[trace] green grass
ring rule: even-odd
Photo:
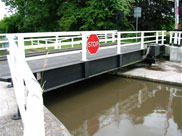
[[[31,41],[25,41],[24,44],[26,46],[31,45]]]
[[[30,46],[31,45],[31,41],[25,41],[24,44],[26,46]],[[33,45],[37,45],[38,43],[39,42],[35,41],[34,40]],[[44,41],[40,41],[41,44],[45,44],[46,42]],[[48,43],[52,43],[50,42],[48,42]]]
[[[29,53],[38,52],[46,51],[46,48],[38,48],[34,49],[27,49],[25,50],[25,54]]]
[[[75,44],[74,47],[82,47],[82,44]]]
[[[128,40],[123,40],[120,42],[125,43],[136,43],[136,39],[132,39]],[[137,39],[137,42],[141,42],[141,39]]]
[[[45,51],[49,50],[47,51],[55,50],[53,46],[49,47],[47,48],[49,49],[43,48],[28,49],[25,50],[25,54],[36,52],[41,52]],[[72,48],[72,45],[63,45],[58,49],[62,50],[60,49],[65,49]],[[32,45],[31,41],[25,41],[24,44],[26,46],[30,46]],[[0,54],[0,56],[3,56],[8,54],[7,52],[3,51],[1,51]],[[76,47],[82,47],[82,44],[75,44],[74,43],[73,48]],[[67,39],[69,40],[65,40],[61,43],[71,42],[71,39]],[[74,41],[79,41],[82,39],[80,38],[75,38]],[[35,47],[38,43],[35,39],[34,42]],[[41,44],[46,44],[46,42],[44,41],[40,41]],[[105,42],[100,42],[100,45],[105,44]],[[112,43],[112,41],[108,41],[107,43],[110,44],[108,43]],[[53,42],[48,42],[48,44],[52,43]],[[0,47],[2,47],[2,44],[0,44]]]
[[[2,48],[2,43],[0,43],[0,48]],[[0,37],[0,41],[2,41],[2,37]]]
[[[0,51],[0,56],[4,56],[9,54],[8,53],[7,51]]]

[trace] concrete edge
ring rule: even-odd
[[[133,79],[144,80],[152,82],[159,83],[167,84],[179,86],[181,87],[182,85],[181,83],[172,82],[168,81],[160,80],[149,78],[139,76],[131,75],[128,74],[126,75],[127,74],[117,73],[112,74],[114,73],[110,73],[111,75],[118,76],[122,77],[127,78]]]
[[[56,136],[62,135],[65,136],[71,136],[70,132],[68,130],[60,120],[58,120],[58,119],[44,104],[44,118],[46,135],[50,135],[54,134]]]

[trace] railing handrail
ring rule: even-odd
[[[39,32],[25,33],[13,33],[9,34],[9,33],[0,34],[0,36],[11,35],[18,35],[16,36],[20,35],[24,35],[23,36],[28,38],[29,37],[34,37],[49,36],[53,36],[58,35],[60,36],[65,35],[69,36],[68,35],[72,36],[70,35],[79,35],[83,33],[93,33],[97,34],[105,32],[105,33],[118,32],[115,30],[104,30],[100,31],[69,31],[65,32],[65,31],[60,32],[62,31],[58,32]]]
[[[15,38],[10,36],[8,38],[10,42],[10,54],[7,56],[11,75],[14,87],[15,95],[22,119],[22,120],[24,127],[24,136],[35,135],[45,136],[44,118],[43,105],[43,100],[42,95],[43,91],[40,85],[34,76],[32,72],[21,53],[21,47],[19,44],[15,43],[14,39]]]
[[[181,46],[181,42],[182,38],[181,33],[182,35],[182,31],[170,31],[170,39],[169,44],[173,44]],[[173,37],[173,35],[174,35],[174,36]]]
[[[102,31],[79,31],[59,32],[50,32],[30,33],[25,33],[7,34],[2,34],[0,35],[7,36],[21,37],[21,43],[23,44],[28,43],[26,45],[22,46],[22,52],[26,50],[38,48],[45,48],[46,50],[50,47],[53,47],[54,49],[58,49],[63,47],[69,45],[69,48],[73,48],[75,44],[81,44],[78,46],[82,46],[82,49],[87,47],[83,47],[83,37],[87,36],[86,37],[86,41],[90,34],[96,34],[99,38],[101,43],[106,43],[111,41],[113,43],[118,40],[119,40],[117,44],[115,45],[118,45],[118,49],[120,47],[121,41],[128,40],[140,40],[141,47],[142,49],[144,48],[144,44],[149,43],[159,43],[164,44],[165,38],[165,30],[149,31],[127,31],[106,30]],[[3,42],[1,39],[0,43],[8,43],[8,41],[4,40]],[[1,48],[0,47],[0,51],[6,49],[5,46]],[[128,37],[121,37],[121,35],[125,35]],[[148,36],[147,33],[152,33]],[[137,34],[134,37],[133,34]],[[131,34],[132,35],[127,35],[127,34]],[[128,43],[126,44],[130,44],[132,43]],[[17,42],[19,42],[18,39]],[[119,36],[120,38],[117,37]]]

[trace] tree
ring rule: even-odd
[[[18,29],[20,32],[45,31],[55,31],[56,25],[58,25],[57,20],[58,17],[56,13],[57,8],[58,10],[59,4],[56,4],[55,1],[49,0],[28,0],[3,0],[6,4],[11,6],[11,8],[16,8],[17,12],[17,19],[20,18],[22,19],[18,20]]]
[[[121,29],[123,25],[124,26],[126,27],[128,22],[127,20],[127,16],[131,15],[129,14],[131,9],[131,3],[135,0],[127,0],[129,1],[121,0],[98,0],[100,1],[95,0],[91,0],[83,1],[85,0],[81,0],[78,2],[71,2],[73,3],[64,2],[60,7],[58,13],[60,14],[61,18],[59,21],[59,25],[63,28],[69,28],[64,26],[67,25],[72,29],[70,30],[111,30],[116,29],[116,19],[115,21],[117,11],[120,10],[124,11],[125,15],[124,21],[121,25],[120,23]]]
[[[3,33],[14,33],[18,32],[17,21],[17,15],[16,14],[12,15],[13,16],[3,18],[0,22],[0,32]]]
[[[123,10],[125,14],[124,22],[120,24],[120,28],[124,28],[127,29],[132,28],[132,25],[128,22],[127,18],[130,14],[131,7],[131,3],[135,0],[127,0],[129,1],[121,0],[86,0],[88,1],[80,0],[24,0],[3,0],[6,4],[12,7],[17,9],[17,19],[20,18],[22,19],[18,21],[18,31],[22,32],[43,31],[52,31],[85,30],[110,30],[116,28],[115,15],[116,11]]]
[[[168,30],[173,30],[174,28],[174,14],[172,11],[173,6],[174,8],[174,3],[170,1],[166,0],[136,0],[134,4],[133,3],[133,7],[141,7],[142,9],[142,16],[139,20],[139,29],[142,30],[159,30],[163,29]],[[132,18],[129,19],[132,20]]]

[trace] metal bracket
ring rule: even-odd
[[[7,85],[7,88],[12,88],[13,87],[13,83],[11,79],[11,83]]]
[[[21,118],[20,112],[18,106],[17,109],[17,114],[15,114],[10,118],[13,120],[20,120]]]

